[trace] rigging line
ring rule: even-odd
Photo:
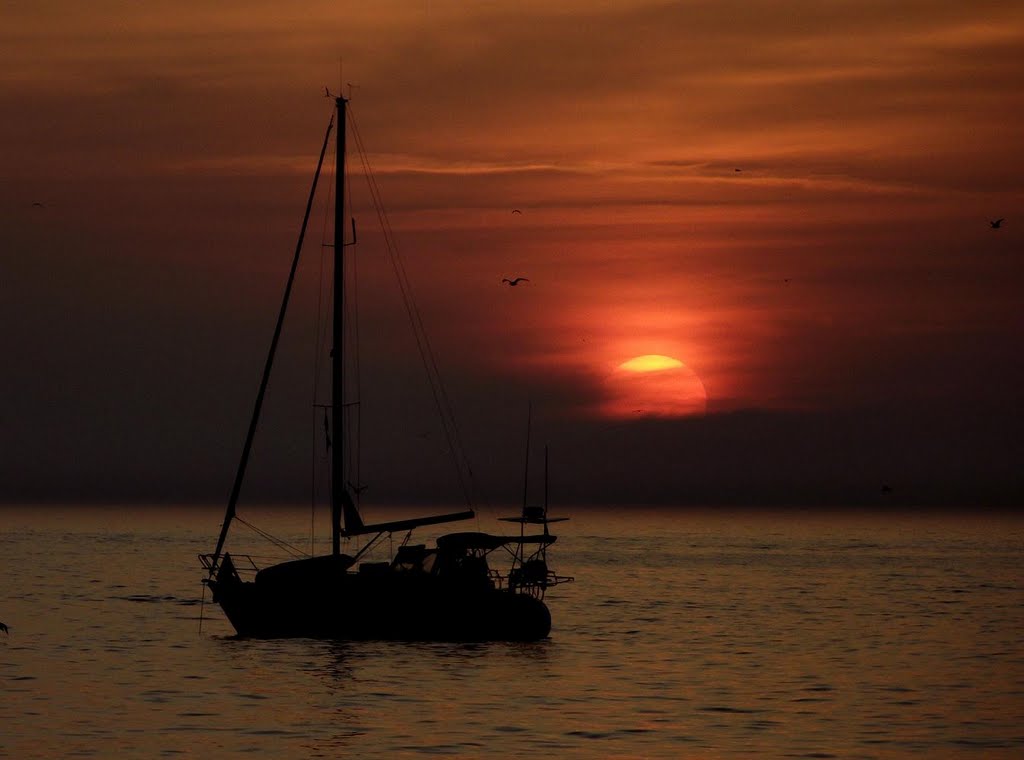
[[[344,315],[343,324],[343,335],[336,341],[333,350],[342,350],[342,360],[349,363],[344,378],[343,398],[335,401],[341,404],[341,429],[336,431],[336,436],[344,439],[345,462],[343,472],[331,473],[333,477],[345,477],[344,473],[353,473],[358,470],[359,454],[360,385],[359,381],[360,369],[359,352],[357,271],[354,260],[356,256],[343,256],[335,255],[333,264],[337,266],[339,259],[345,269],[343,281],[346,285],[344,293],[332,295],[340,299]],[[346,246],[344,218],[351,218],[351,185],[348,165],[345,161],[345,175],[341,179],[348,191],[344,206],[335,216],[334,244],[336,254]],[[355,399],[355,404],[343,401],[350,397]],[[332,287],[336,280],[332,277]],[[342,488],[347,487],[343,481]],[[351,387],[352,393],[347,392]]]
[[[345,472],[350,474],[354,472],[356,455],[354,449],[358,440],[355,436],[354,429],[354,421],[358,413],[358,402],[346,401],[343,405],[342,409],[344,430],[338,433],[345,436],[346,445],[345,452]],[[347,335],[352,336],[352,306],[347,298],[344,305],[345,313],[345,321],[344,330]],[[346,387],[353,384],[352,375],[358,373],[358,365],[353,357],[349,365],[351,370],[345,373]],[[350,290],[350,286],[345,288],[347,294]],[[347,342],[352,343],[351,336]],[[346,399],[351,397],[346,393]]]
[[[244,519],[236,516],[236,520],[252,530],[265,539],[282,549],[297,557],[309,556],[302,550],[281,539],[280,539],[250,523]]]
[[[288,305],[309,218],[315,196],[315,192],[334,122],[333,114],[327,128],[309,194],[278,317],[274,331],[246,437],[222,526],[210,568],[210,576],[214,574],[225,543],[232,519],[236,516],[236,508],[260,416],[264,397],[269,380]]]
[[[401,263],[395,259],[395,244],[393,238],[393,233],[387,220],[378,186],[376,186],[374,177],[354,119],[351,120],[358,153],[364,169],[369,191],[385,240],[385,245],[399,285],[400,292],[407,314],[410,318],[413,335],[421,360],[425,360],[425,351],[420,334],[416,325],[412,320],[413,306],[410,302],[410,295],[407,284],[403,279],[404,273],[401,269]],[[428,379],[433,387],[434,380],[430,375],[428,370]]]
[[[375,176],[369,166],[368,157],[358,132],[358,125],[353,122],[353,130],[357,137],[357,145],[365,156],[364,163],[383,217],[382,227],[386,227],[385,235],[389,240],[389,254],[393,256],[393,267],[397,261],[396,272],[401,287],[408,291],[406,306],[413,324],[414,335],[421,336],[427,350],[420,348],[421,356],[425,364],[425,368],[432,384],[436,382],[437,391],[440,397],[440,403],[435,402],[445,430],[446,439],[453,454],[453,462],[457,469],[464,468],[469,477],[470,489],[478,490],[469,460],[462,442],[454,407],[442,378],[439,366],[419,309],[412,291],[412,287],[386,211],[383,206],[382,195],[377,184]],[[467,500],[472,503],[471,493]]]
[[[316,328],[314,356],[314,384],[318,394],[319,389],[320,369],[323,350],[327,343],[327,327],[326,322],[323,318],[323,311],[325,284],[324,272],[325,268],[326,248],[332,247],[326,243],[330,207],[333,199],[333,182],[328,181],[328,191],[324,203],[324,212],[321,236],[321,250],[319,259],[318,280],[318,290],[316,316]],[[333,177],[334,168],[328,168],[328,180]],[[328,285],[326,289],[330,289],[331,285]]]
[[[310,555],[314,554],[315,542],[315,518],[317,494],[316,489],[316,441],[314,436],[313,449],[310,467],[310,526],[309,531],[310,551]],[[313,426],[315,431],[315,423],[316,411],[314,407],[313,414],[314,421]]]
[[[445,388],[427,332],[413,294],[411,284],[383,203],[381,193],[369,163],[369,159],[353,114],[352,122],[353,133],[364,169],[370,191],[384,235],[390,259],[398,280],[401,294],[413,329],[413,333],[430,386],[463,494],[468,504],[472,504],[472,488],[466,486],[465,477],[467,473],[472,487],[475,482],[460,436],[452,405]]]
[[[323,458],[324,462],[325,483],[328,505],[333,497],[333,468],[330,460],[331,452],[325,447]],[[319,340],[319,355],[329,354],[333,356],[333,349],[328,332],[328,320],[324,319],[321,325],[322,329]],[[334,296],[334,286],[333,277],[327,277],[324,286],[326,297],[325,301],[329,305],[333,304]],[[318,405],[325,410],[329,408],[333,410],[333,404]],[[321,277],[323,280],[324,269],[322,259],[321,264]],[[314,425],[314,436],[316,434]]]
[[[328,219],[333,197],[334,183],[327,181],[328,190],[323,204],[323,221],[321,227],[320,255],[318,261],[316,314],[314,324],[313,359],[312,394],[312,418],[313,454],[311,458],[310,489],[310,555],[314,554],[315,544],[315,520],[317,503],[317,443],[319,439],[317,428],[318,419],[317,406],[321,372],[321,362],[327,342],[326,321],[323,317],[324,291],[324,276]],[[332,162],[328,162],[328,180],[332,179],[334,170]]]
[[[400,255],[390,223],[384,208],[380,191],[366,157],[364,148],[363,160],[368,173],[368,183],[377,208],[378,217],[385,235],[388,253],[393,267],[413,333],[432,391],[437,392],[437,383],[439,378],[433,376],[429,360],[430,349],[429,340],[421,320],[416,319],[418,309],[413,296],[411,286]],[[435,402],[440,417],[443,425],[449,424],[437,398]]]
[[[310,545],[310,556],[314,551],[315,523],[316,499],[316,440],[314,436],[310,468],[310,531],[309,535]],[[312,410],[313,422],[313,429],[315,430],[316,407]],[[315,397],[315,386],[314,388],[314,399]]]
[[[360,389],[359,376],[360,372],[358,318],[358,305],[356,295],[358,285],[356,281],[357,271],[354,260],[355,256],[345,256],[345,263],[351,271],[346,276],[345,280],[348,285],[345,293],[349,296],[344,300],[345,320],[345,329],[350,349],[349,359],[351,370],[345,374],[352,393],[345,397],[354,399],[345,403],[343,411],[345,421],[346,451],[347,471],[350,475],[358,471],[359,453]],[[359,485],[357,475],[355,485]]]
[[[355,485],[361,488],[361,400],[361,363],[358,295],[359,291],[358,270],[358,257],[357,250],[355,247],[351,256],[345,258],[351,260],[352,276],[352,315],[348,323],[351,327],[353,335],[353,362],[354,366],[353,379],[355,399],[358,404],[352,409],[355,417],[355,446],[350,446],[350,450],[354,450],[354,461]],[[349,218],[352,219],[352,200],[351,175],[346,161],[346,170],[345,181],[347,192]],[[357,242],[355,228],[353,220],[353,240],[351,245],[355,246]],[[360,490],[356,490],[356,501],[360,498]]]
[[[449,452],[457,452],[458,446],[452,439],[451,425],[445,414],[438,386],[439,378],[434,376],[428,356],[430,349],[421,321],[417,324],[415,303],[412,299],[411,289],[400,258],[395,255],[397,249],[380,197],[379,190],[374,184],[373,176],[364,153],[360,156],[363,161],[370,190],[384,235],[390,261],[393,267],[419,354],[425,371],[447,444]],[[471,504],[471,498],[465,484],[461,466],[453,453],[453,461],[464,497]]]
[[[459,479],[461,488],[467,503],[472,504],[472,489],[466,485],[463,470],[466,460],[454,415],[436,360],[436,355],[433,349],[419,309],[397,244],[393,242],[392,255],[402,285],[407,289],[409,302],[409,315],[414,331],[422,339],[421,359],[435,397],[435,401],[448,449]],[[385,223],[391,227],[385,211]]]

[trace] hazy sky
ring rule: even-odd
[[[1020,503],[1024,496],[1024,162],[1020,116],[1024,111],[1024,9],[1019,2],[756,2],[244,2],[34,2],[6,2],[0,12],[0,320],[0,500],[224,500],[230,486],[330,106],[322,87],[352,82],[352,104],[482,486],[498,502],[518,494],[527,399],[533,402],[535,440],[552,445],[553,495],[564,500],[783,503]],[[353,200],[359,227],[365,382],[367,499],[445,498],[431,456],[412,454],[417,443],[444,448],[413,400],[396,400],[419,370],[397,304],[370,210]],[[311,326],[321,248],[332,234],[314,219],[286,344],[257,447],[250,498],[307,498],[309,488]],[[646,353],[672,357],[686,367],[632,375],[619,365]],[[514,274],[530,278],[514,289],[500,283]]]

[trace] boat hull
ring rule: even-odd
[[[376,577],[358,573],[345,573],[318,584],[262,584],[258,581],[209,581],[215,597],[238,634],[243,637],[264,638],[301,637],[362,640],[449,641],[531,641],[547,638],[551,627],[550,613],[543,601],[528,595],[485,587],[443,582],[436,578],[409,576],[391,573]]]

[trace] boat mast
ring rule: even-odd
[[[342,510],[344,501],[347,497],[344,467],[345,443],[344,418],[344,274],[345,155],[346,137],[346,99],[340,95],[336,100],[338,119],[335,181],[334,256],[334,269],[333,288],[334,294],[332,368],[332,425],[335,432],[331,464],[331,492],[332,554],[340,555],[340,538],[342,534]]]
[[[434,516],[365,525],[348,490],[348,483],[345,473],[345,429],[344,414],[347,405],[344,396],[344,311],[345,307],[344,270],[344,247],[355,243],[355,224],[352,225],[353,239],[351,243],[344,243],[345,193],[346,97],[336,97],[336,104],[338,113],[334,234],[334,289],[332,369],[332,424],[335,431],[331,462],[332,554],[340,555],[340,537],[414,529],[415,527],[469,519],[476,517],[473,510]]]

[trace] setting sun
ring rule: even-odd
[[[682,362],[674,358],[662,355],[649,354],[649,355],[638,356],[619,365],[619,369],[626,370],[632,372],[651,372],[677,368],[685,366]]]
[[[622,418],[649,417],[679,417],[705,414],[708,398],[703,383],[695,372],[678,359],[660,354],[649,354],[632,358],[619,364],[605,381],[606,398],[601,410],[606,416]]]

